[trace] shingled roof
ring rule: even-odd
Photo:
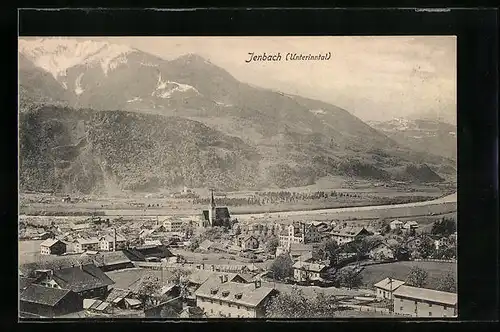
[[[53,271],[53,278],[61,288],[69,289],[75,292],[79,292],[91,289],[107,286],[114,284],[114,281],[112,280],[94,264],[87,264],[85,265],[66,268]]]
[[[20,294],[20,301],[34,303],[51,306],[53,307],[69,293],[72,292],[68,289],[60,289],[31,284]]]

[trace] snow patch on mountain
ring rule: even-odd
[[[316,109],[314,110],[308,110],[312,113],[317,115],[320,114],[326,114],[326,112],[324,110],[320,109]]]
[[[197,95],[201,95],[200,94],[197,89],[190,85],[180,83],[167,80],[163,81],[160,73],[158,77],[158,80],[156,88],[151,95],[166,99],[171,97],[173,93],[177,92],[181,92],[194,91]]]
[[[138,97],[134,97],[133,99],[127,100],[127,103],[138,102],[142,101],[142,98]]]
[[[81,80],[84,74],[85,73],[81,73],[77,78],[75,81],[75,89],[74,91],[76,95],[79,95],[83,93],[84,91],[81,86]]]
[[[18,45],[20,52],[37,65],[53,75],[57,79],[58,77],[65,76],[68,69],[78,65],[84,65],[91,66],[96,64],[100,65],[106,75],[109,71],[126,62],[126,55],[136,51],[128,46],[88,40],[80,40],[76,38],[38,38],[34,39],[19,39]]]

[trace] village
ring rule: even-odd
[[[196,318],[363,317],[369,316],[392,317],[457,317],[456,270],[456,251],[457,245],[456,218],[450,215],[434,216],[431,224],[421,225],[416,220],[382,219],[367,224],[350,220],[305,220],[282,223],[263,220],[239,221],[231,215],[230,207],[218,206],[212,190],[207,209],[194,216],[120,217],[93,216],[66,224],[54,222],[37,228],[27,223],[21,223],[20,246],[24,243],[36,243],[38,248],[24,256],[20,247],[19,277],[20,309],[21,317],[97,318],[101,317]],[[299,301],[309,303],[310,310],[295,311]]]

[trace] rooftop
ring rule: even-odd
[[[67,289],[60,289],[31,284],[20,294],[20,301],[34,303],[51,306],[54,306],[68,294],[71,291]]]
[[[209,279],[196,290],[195,295],[207,298],[226,301],[252,307],[256,307],[266,298],[276,291],[275,289],[264,286],[256,287],[253,283],[245,284],[229,281],[222,283],[217,276]],[[214,291],[217,290],[214,295]]]
[[[86,265],[64,268],[53,271],[53,278],[62,287],[77,292],[111,285],[115,283],[94,264],[86,264]]]
[[[390,291],[394,291],[404,284],[405,284],[405,282],[400,280],[394,279],[392,279],[392,286],[389,278],[386,278],[374,284],[374,287],[380,288],[384,290]]]
[[[402,285],[393,293],[394,296],[403,297],[428,301],[438,303],[450,305],[457,305],[457,294],[455,293],[444,292],[435,290],[414,287],[410,286]]]
[[[43,241],[40,245],[41,246],[47,247],[51,247],[55,244],[62,241],[55,239],[47,239]]]
[[[293,266],[293,268],[298,269],[304,269],[308,271],[316,272],[320,272],[324,270],[326,267],[326,265],[321,264],[304,262],[300,261],[297,261]]]

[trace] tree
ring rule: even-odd
[[[432,227],[431,233],[437,235],[444,236],[448,236],[452,234],[456,231],[456,224],[454,220],[452,219],[443,217],[442,219],[435,222]]]
[[[340,270],[336,274],[335,278],[341,287],[346,287],[350,289],[359,287],[362,283],[362,279],[359,273],[354,270],[355,269],[349,268],[344,268]]]
[[[281,254],[274,260],[270,267],[270,271],[273,276],[274,279],[281,280],[285,279],[285,278],[293,276],[293,262],[291,258],[288,254]]]
[[[435,247],[431,239],[427,237],[422,237],[420,243],[417,248],[417,250],[421,258],[428,258],[434,255],[435,251]]]
[[[163,318],[178,318],[179,316],[179,315],[176,309],[173,307],[167,304],[163,306],[160,313],[160,317]]]
[[[152,275],[148,275],[141,280],[139,289],[137,291],[139,298],[144,306],[154,304],[153,301],[154,297],[152,296],[157,293],[161,287],[161,284],[159,278]]]
[[[426,271],[421,268],[417,266],[413,266],[410,271],[407,277],[406,282],[407,285],[417,287],[422,287],[425,285],[428,275]]]
[[[330,317],[332,313],[339,310],[339,301],[333,296],[327,296],[322,292],[318,292],[315,297],[305,296],[301,290],[294,287],[291,292],[283,292],[271,299],[266,306],[266,316],[270,318],[323,318]]]
[[[319,253],[323,258],[324,259],[328,259],[330,263],[330,266],[337,264],[338,258],[339,247],[336,241],[332,239],[325,239],[321,244],[320,248],[319,249]]]
[[[272,237],[266,242],[266,251],[271,254],[274,255],[275,255],[277,247],[279,246],[279,240],[276,236]]]
[[[454,275],[450,272],[448,272],[444,277],[440,279],[438,286],[438,290],[446,292],[456,292],[457,288],[457,284]]]

